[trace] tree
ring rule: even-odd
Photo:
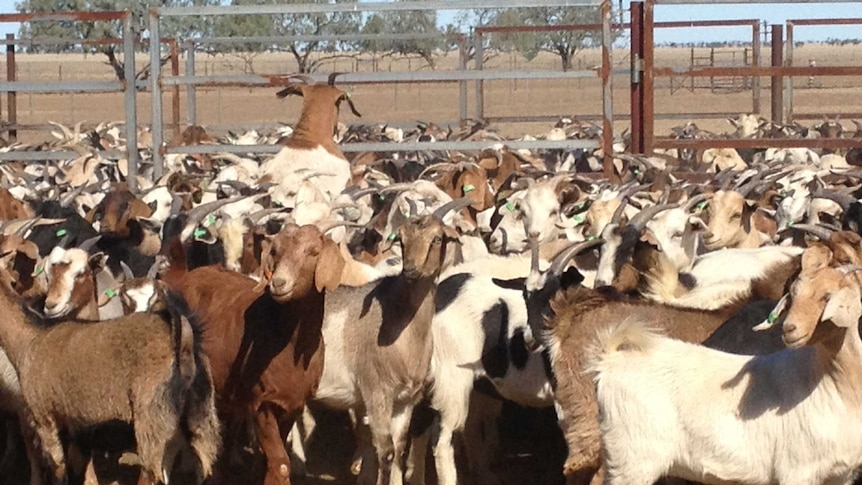
[[[334,37],[340,34],[355,33],[360,29],[362,15],[358,12],[337,12],[335,13],[319,13],[285,14],[261,16],[225,16],[219,24],[220,32],[235,32],[244,35],[301,36],[309,35],[329,36],[333,38],[310,41],[296,41],[265,46],[274,50],[283,50],[291,53],[296,61],[300,73],[311,73],[320,68],[325,62],[340,57],[353,57],[355,54],[345,52],[353,50],[355,43],[338,40]],[[233,5],[287,4],[308,3],[330,4],[353,3],[357,0],[232,0]],[[253,17],[264,17],[264,21]]]
[[[80,47],[73,42],[82,40],[115,39],[122,38],[122,21],[37,21],[22,23],[18,37],[36,39],[53,38],[69,40],[69,43],[52,46],[33,46],[27,50],[41,52],[66,52],[76,50],[91,53],[100,52],[106,56],[106,62],[113,70],[119,80],[125,80],[124,63],[117,57],[117,51],[122,51],[122,45],[84,45]],[[135,24],[136,41],[140,42],[140,32],[144,31],[148,25],[148,9],[163,6],[190,6],[217,5],[220,0],[24,0],[16,4],[16,9],[23,13],[59,12],[66,11],[111,11],[128,10],[132,11]],[[175,37],[208,34],[211,30],[212,21],[201,17],[179,17],[164,19],[162,36]],[[136,79],[146,79],[149,75],[151,66],[147,65],[136,74]],[[162,63],[166,62],[168,58],[164,56]]]
[[[541,51],[552,53],[560,57],[563,70],[568,72],[572,67],[572,61],[581,50],[601,45],[601,27],[594,30],[589,30],[538,32],[527,32],[496,34],[489,39],[489,45],[504,50],[517,50],[528,59],[532,59]],[[507,26],[534,26],[592,24],[601,24],[601,12],[599,7],[533,7],[525,8],[494,10],[483,9],[469,12],[461,18],[475,17],[482,20],[486,25]],[[618,31],[613,31],[613,35],[619,35]]]
[[[418,39],[394,39],[387,42],[387,50],[393,53],[407,56],[416,55],[425,60],[431,69],[436,69],[436,64],[434,55],[446,45],[442,33],[437,27],[437,16],[436,11],[387,11],[380,14],[387,33],[413,34],[433,34],[440,35],[432,38]]]

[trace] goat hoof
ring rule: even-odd
[[[118,458],[118,464],[125,466],[139,466],[142,464],[140,458],[137,454],[129,452],[125,452]]]
[[[355,460],[351,463],[350,471],[353,476],[357,476],[360,474],[362,466],[362,458]]]

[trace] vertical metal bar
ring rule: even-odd
[[[154,179],[162,177],[164,167],[163,152],[163,129],[162,92],[160,80],[161,75],[160,52],[160,21],[157,10],[150,10],[150,78],[151,86],[152,128]]]
[[[172,123],[175,136],[179,136],[181,131],[180,126],[180,85],[176,85],[172,87]],[[177,40],[174,37],[168,40],[170,48],[171,75],[175,77],[179,75],[179,56]]]
[[[475,117],[478,121],[484,118],[484,81],[480,79],[475,82],[476,98],[476,108]],[[481,32],[474,32],[475,68],[478,72],[483,70],[483,59],[484,55],[483,48],[483,36]]]
[[[610,181],[614,182],[618,181],[614,172],[613,157],[613,143],[614,139],[613,122],[613,90],[612,61],[612,35],[611,28],[613,20],[610,0],[604,0],[601,6],[602,20],[602,72],[603,94],[603,136],[602,141],[604,157],[603,164],[603,171],[606,178]]]
[[[468,90],[467,81],[462,80],[459,84],[459,116],[461,121],[466,120],[468,116],[467,107],[467,100]],[[463,34],[458,37],[459,57],[458,71],[465,71],[467,62],[466,60],[467,56],[466,49],[466,39]]]
[[[654,0],[646,0],[644,5],[643,30],[643,62],[642,89],[644,93],[643,104],[643,137],[644,153],[648,155],[652,155],[654,143],[654,122],[655,118],[654,101]]]
[[[137,120],[135,76],[136,72],[135,59],[135,34],[133,26],[133,15],[128,11],[123,19],[124,78],[125,82],[124,91],[126,142],[126,153],[128,169],[127,181],[130,191],[137,191],[137,181],[139,158],[137,138]]]
[[[187,91],[187,125],[197,125],[196,116],[196,92],[194,84],[189,84],[186,89]],[[195,43],[192,39],[187,42],[186,53],[186,76],[195,76]]]
[[[9,43],[6,47],[7,79],[8,82],[15,82],[17,79],[17,70],[15,54],[15,44]],[[7,92],[7,121],[13,125],[17,124],[17,93],[13,91]],[[13,142],[17,141],[17,129],[9,129],[8,134],[9,142]],[[5,35],[6,40],[14,40],[14,34],[9,33]]]
[[[761,66],[761,36],[760,23],[756,21],[752,26],[752,48],[753,52],[752,57],[752,66],[756,68]],[[753,76],[752,99],[752,112],[759,115],[761,112],[761,80],[760,76]]]
[[[776,123],[783,123],[783,111],[782,76],[771,76],[771,109],[772,121]],[[771,67],[782,67],[783,63],[783,26],[779,24],[773,24],[771,27]]]
[[[643,42],[643,16],[644,10],[642,1],[634,1],[630,3],[631,11],[631,126],[631,153],[643,153],[644,149],[643,142],[643,100],[642,77]]]
[[[792,107],[793,91],[793,76],[789,76],[785,78],[784,105],[784,112],[783,119],[785,123],[791,123],[792,119],[793,105]],[[787,22],[786,28],[785,55],[784,65],[789,67],[793,66],[794,49],[793,30],[793,25],[791,22]]]

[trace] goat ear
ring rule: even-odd
[[[822,244],[817,243],[811,246],[804,251],[802,255],[801,264],[803,272],[808,272],[815,271],[828,265],[832,258],[833,253],[829,248]]]
[[[333,291],[340,283],[345,262],[337,245],[328,237],[323,237],[323,248],[319,256],[314,276],[316,288],[318,292],[327,291]]]
[[[640,237],[640,241],[655,247],[659,251],[663,251],[660,243],[653,232],[649,229],[644,229]]]
[[[273,269],[272,267],[273,263],[271,252],[272,244],[272,240],[266,236],[261,242],[261,258],[259,272],[259,283],[254,287],[254,291],[257,292],[263,291],[272,277]]]
[[[574,266],[569,266],[563,273],[560,278],[560,289],[563,290],[567,289],[572,286],[581,284],[585,278],[583,274]]]
[[[508,279],[504,279],[492,278],[493,284],[501,288],[510,290],[521,291],[525,289],[526,278],[522,278]]]
[[[113,297],[119,293],[119,289],[115,288],[109,288],[109,289],[100,293],[97,300],[97,306],[102,307],[108,304]]]
[[[106,263],[107,257],[104,253],[100,252],[90,256],[88,262],[89,266],[92,271],[97,271],[103,268]]]
[[[443,232],[447,241],[452,242],[460,242],[460,238],[457,230],[449,226],[444,226]]]
[[[690,225],[692,230],[707,230],[707,224],[703,220],[703,219],[697,216],[689,216],[688,221],[689,225]]]
[[[844,286],[831,294],[822,314],[820,321],[830,321],[838,327],[847,328],[857,324],[857,319],[862,313],[862,301],[860,301],[860,295],[849,287]]]

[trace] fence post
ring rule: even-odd
[[[127,176],[127,181],[129,188],[133,192],[137,190],[137,182],[139,155],[137,141],[136,87],[135,82],[136,69],[135,62],[135,34],[133,24],[133,15],[128,11],[123,19],[124,77],[125,81],[124,92],[126,138]]]
[[[752,66],[755,68],[759,68],[761,64],[761,40],[760,23],[756,21],[752,26]],[[761,115],[761,80],[760,76],[753,76],[752,79],[753,84],[752,105],[752,112]]]
[[[483,37],[482,32],[477,29],[474,32],[475,68],[478,72],[483,70],[483,58],[484,54],[483,49]],[[476,110],[475,117],[478,121],[484,119],[484,81],[480,79],[475,82],[476,98]]]
[[[186,88],[187,92],[187,121],[188,125],[196,125],[196,92],[194,84],[188,84]],[[195,44],[194,40],[190,40],[187,42],[186,53],[186,66],[185,75],[190,77],[195,76]]]
[[[604,0],[601,6],[602,16],[602,71],[603,93],[603,136],[602,141],[604,157],[603,164],[604,175],[610,181],[619,181],[614,173],[613,156],[613,143],[614,139],[613,120],[613,85],[612,62],[612,46],[613,42],[611,29],[613,20],[610,0]]]
[[[772,121],[779,124],[783,123],[783,96],[782,75],[775,75],[771,77],[771,109]],[[783,66],[783,26],[779,24],[772,24],[771,31],[772,36],[771,41],[771,66],[775,68],[779,68]]]
[[[459,113],[460,121],[464,121],[468,118],[467,107],[467,93],[468,89],[467,85],[467,81],[463,80],[459,82]],[[466,71],[467,55],[466,39],[464,35],[458,35],[459,59],[458,70],[462,72]]]
[[[792,119],[793,105],[792,101],[793,97],[793,77],[789,76],[785,78],[784,104],[783,119],[785,123],[791,123]],[[793,33],[793,24],[787,21],[785,36],[786,34],[785,47],[785,57],[783,65],[793,67],[794,48]]]
[[[161,80],[160,35],[159,15],[156,11],[150,10],[150,75],[152,119],[151,123],[152,137],[153,177],[158,180],[163,174],[164,163],[163,142],[163,121]]]
[[[172,88],[172,121],[174,133],[175,136],[179,136],[181,131],[180,126],[180,86],[175,84]],[[179,56],[177,40],[174,38],[168,39],[170,51],[171,75],[175,77],[179,76]]]
[[[643,138],[643,90],[642,86],[643,34],[643,18],[644,10],[642,1],[632,1],[630,5],[631,11],[631,125],[631,153],[644,153]]]
[[[654,103],[654,0],[646,0],[644,6],[643,29],[643,62],[642,89],[644,93],[643,112],[643,138],[644,154],[650,155],[653,153],[654,139],[654,122],[655,118]]]
[[[7,79],[8,82],[14,82],[17,80],[15,50],[15,44],[10,42],[6,47]],[[7,121],[13,126],[17,124],[17,94],[14,90],[7,93]],[[8,131],[8,138],[10,143],[17,141],[17,129],[13,128]],[[14,34],[6,34],[6,41],[14,40]]]

